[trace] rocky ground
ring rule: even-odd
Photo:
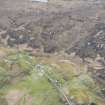
[[[104,83],[105,77],[105,1],[103,0],[49,0],[47,3],[37,2],[29,0],[0,0],[0,47],[11,48],[18,48],[19,52],[24,50],[29,52],[33,55],[36,55],[41,52],[51,54],[59,55],[63,53],[63,57],[64,55],[67,59],[71,59],[76,61],[74,62],[80,62],[87,67],[87,71],[92,73],[92,77],[100,83],[104,85],[105,85],[105,81]],[[6,54],[1,52],[0,53],[0,57],[4,56]],[[103,96],[104,98],[105,93],[104,89],[103,91],[102,89]]]
[[[75,44],[79,42],[81,42],[78,47],[80,47],[77,49],[80,49],[87,40],[91,40],[93,36],[100,32],[100,31],[104,31],[104,27],[105,27],[104,23],[105,13],[105,4],[103,0],[86,0],[88,1],[82,0],[71,0],[66,1],[62,0],[54,1],[50,0],[48,3],[44,3],[34,2],[27,0],[20,1],[14,0],[16,1],[9,0],[7,1],[1,1],[0,5],[0,27],[1,33],[0,31],[1,37],[1,43],[5,46],[9,46],[13,47],[17,45],[18,44],[28,44],[25,46],[30,46],[33,48],[43,48],[45,52],[51,53],[56,51],[57,52],[63,50],[68,53],[71,53],[71,48],[76,46]],[[100,33],[99,38],[100,37],[104,36],[104,32]],[[93,44],[91,47],[94,46],[98,46]],[[88,48],[89,50],[93,48]],[[104,40],[101,41],[104,43]],[[85,51],[83,57],[85,54],[86,56]],[[82,41],[82,40],[86,40],[86,41]]]

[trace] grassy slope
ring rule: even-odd
[[[14,50],[1,48],[0,52],[6,53],[0,61],[0,105],[10,105],[12,104],[10,100],[11,98],[14,105],[17,103],[19,105],[64,105],[63,100],[64,100],[59,93],[50,82],[46,79],[44,75],[36,71],[35,65],[41,63],[45,66],[44,67],[48,72],[51,77],[57,79],[55,80],[59,80],[62,85],[62,90],[64,90],[66,94],[69,98],[72,98],[74,102],[81,103],[85,103],[86,105],[91,102],[95,102],[99,105],[105,105],[105,102],[97,95],[100,91],[100,87],[96,84],[94,80],[92,79],[90,74],[85,72],[84,69],[84,65],[80,64],[77,64],[67,60],[58,59],[58,58],[54,56],[48,57],[40,57],[30,56],[27,54],[23,52],[22,53],[18,53]],[[15,94],[16,97],[17,95],[17,98],[13,98]]]

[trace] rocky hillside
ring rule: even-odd
[[[74,105],[105,105],[105,0],[50,0],[46,3],[38,2],[33,1],[35,0],[0,0],[0,63],[0,105],[70,105],[71,102]]]
[[[47,4],[45,3],[40,3],[36,2],[26,1],[25,0],[16,2],[12,2],[8,0],[9,1],[2,1],[1,0],[2,4],[0,11],[0,24],[1,46],[5,46],[16,47],[17,45],[21,45],[27,48],[42,48],[46,53],[58,52],[62,50],[68,53],[69,54],[72,52],[70,48],[75,49],[78,55],[82,56],[86,56],[90,55],[85,53],[89,52],[87,53],[92,53],[96,52],[102,55],[103,55],[104,49],[100,52],[98,47],[98,51],[94,51],[97,49],[92,47],[104,46],[102,45],[96,45],[99,43],[104,43],[103,39],[99,38],[103,35],[104,37],[104,30],[105,8],[105,4],[103,0],[86,0],[88,1],[83,0],[59,1],[58,2],[50,0]],[[100,39],[93,38],[93,36],[98,34],[100,35],[96,36]],[[92,46],[88,48],[87,49],[89,42],[91,42]],[[86,50],[84,51],[80,52],[80,51],[76,49],[80,49]],[[93,49],[93,51],[86,51],[89,50],[90,50]],[[103,32],[100,33],[100,31],[103,31]],[[89,54],[92,56],[94,55]],[[14,7],[17,6],[17,8]],[[97,41],[100,40],[100,42]],[[15,5],[13,6],[10,5]]]
[[[76,43],[73,47],[68,50],[67,49],[67,53],[70,53],[74,51],[78,55],[82,58],[91,57],[91,58],[95,58],[97,55],[98,54],[103,57],[105,57],[105,24],[103,23],[98,23],[100,24],[96,24],[95,27],[94,32],[90,35],[85,38],[82,39]]]

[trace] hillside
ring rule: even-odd
[[[105,1],[103,0],[48,0],[48,2],[40,2],[33,0],[0,0],[0,63],[0,105],[105,105]]]

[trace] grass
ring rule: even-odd
[[[19,91],[24,93],[24,95],[21,99],[19,103],[21,105],[27,105],[28,103],[28,97],[31,101],[30,105],[63,105],[64,103],[62,102],[61,95],[56,89],[48,80],[43,74],[39,75],[41,74],[36,70],[35,65],[41,63],[42,63],[47,72],[50,76],[50,77],[55,79],[59,81],[62,85],[62,89],[65,88],[65,93],[68,92],[67,94],[69,98],[73,97],[73,101],[77,102],[78,103],[85,103],[86,105],[90,103],[90,102],[94,102],[98,104],[99,105],[105,105],[105,102],[99,97],[97,93],[100,92],[101,88],[95,82],[88,73],[84,72],[84,66],[79,65],[69,61],[70,62],[60,62],[60,60],[53,57],[48,57],[50,58],[45,57],[39,58],[39,59],[34,56],[30,56],[26,53],[22,52],[23,53],[13,53],[10,55],[5,57],[8,62],[5,62],[5,60],[1,60],[0,63],[0,84],[2,85],[2,83],[1,81],[6,79],[6,76],[4,75],[10,75],[14,76],[19,73],[23,72],[25,76],[19,76],[18,80],[17,79],[17,77],[15,77],[9,80],[10,84],[4,83],[3,84],[4,85],[1,89],[0,87],[0,93],[4,98],[8,93],[9,92],[15,90],[19,90]],[[13,65],[14,65],[11,71],[11,61],[13,61]],[[16,82],[13,82],[13,80],[16,80],[18,81]]]

